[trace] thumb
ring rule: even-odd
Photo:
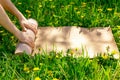
[[[22,31],[26,32],[25,23],[21,23]]]

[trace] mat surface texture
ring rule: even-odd
[[[84,50],[84,56],[90,56],[88,57],[92,58],[100,54],[109,53],[113,51],[117,51],[115,52],[119,53],[119,51],[118,49],[115,41],[110,27],[106,27],[102,28],[103,27],[95,28],[89,28],[75,27],[71,27],[67,26],[69,27],[39,27],[38,31],[38,35],[37,33],[35,43],[35,48],[33,52],[33,56],[35,54],[41,53],[42,50],[43,52],[43,50],[48,52],[54,50],[58,52],[61,51],[64,53],[64,56],[68,50],[69,49],[73,50],[75,54],[73,55],[77,56],[80,56]],[[117,58],[119,57],[119,54],[117,54],[113,55]]]

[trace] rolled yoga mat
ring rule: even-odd
[[[32,49],[28,44],[20,42],[18,42],[15,52],[15,54],[20,54],[24,52],[27,54],[31,54],[32,53]],[[29,36],[34,40],[35,40],[35,36],[36,36],[34,32],[32,30],[28,29],[25,31],[27,32],[23,32],[23,33],[28,35]],[[33,19],[28,19],[28,21],[32,26],[33,24],[33,28],[34,26],[37,30],[38,25],[37,21]]]

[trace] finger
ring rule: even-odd
[[[34,43],[28,43],[28,44],[33,50],[34,46]]]
[[[19,41],[28,45],[33,49],[35,45],[33,42],[27,41]]]
[[[24,27],[22,29],[23,32],[26,32],[27,29]]]
[[[37,32],[37,29],[34,28],[34,26],[28,24],[24,24],[27,29],[31,29],[35,34],[36,36]]]
[[[33,49],[35,45],[34,46],[34,42],[29,41],[25,42]]]
[[[34,40],[30,39],[32,38],[30,36],[29,39],[28,43],[33,49],[34,47]]]
[[[22,31],[26,32],[26,29],[24,24],[26,23],[22,23],[21,26],[22,27]]]

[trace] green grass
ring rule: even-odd
[[[80,58],[73,58],[72,56],[68,56],[64,57],[60,56],[61,53],[56,54],[55,52],[51,52],[50,55],[47,55],[46,53],[43,55],[37,55],[33,57],[27,56],[28,55],[17,56],[4,53],[0,58],[1,62],[0,63],[0,80],[34,80],[34,78],[39,76],[41,79],[42,80],[51,80],[55,78],[59,79],[60,80],[97,80],[95,79],[100,80],[119,80],[120,78],[119,73],[120,75],[120,70],[119,72],[120,66],[120,60],[116,60],[112,58],[109,58],[105,59],[101,57],[98,57],[93,59],[78,57]],[[32,70],[35,68],[40,68],[36,70]]]
[[[99,57],[92,59],[80,57],[78,58],[74,58],[71,56],[62,57],[61,54],[63,53],[50,52],[50,56],[49,54],[48,56],[46,52],[42,52],[46,54],[42,55],[36,55],[33,57],[23,54],[25,55],[18,56],[14,55],[14,51],[16,46],[17,40],[15,37],[8,32],[2,27],[0,27],[0,76],[0,80],[33,80],[37,77],[41,78],[41,80],[51,80],[55,79],[64,80],[119,80],[120,78],[120,59],[116,60],[110,57],[107,58],[107,59],[103,57]],[[12,0],[19,10],[24,14],[26,18],[32,18],[36,19],[41,27],[45,26],[55,26],[53,27],[62,26],[77,26],[90,28],[93,27],[105,27],[110,26],[112,29],[115,40],[120,51],[120,7],[119,9],[120,4],[120,0]],[[15,17],[8,13],[11,19],[16,25],[19,29],[20,28],[18,20]],[[39,69],[36,71],[32,69],[37,68]]]

